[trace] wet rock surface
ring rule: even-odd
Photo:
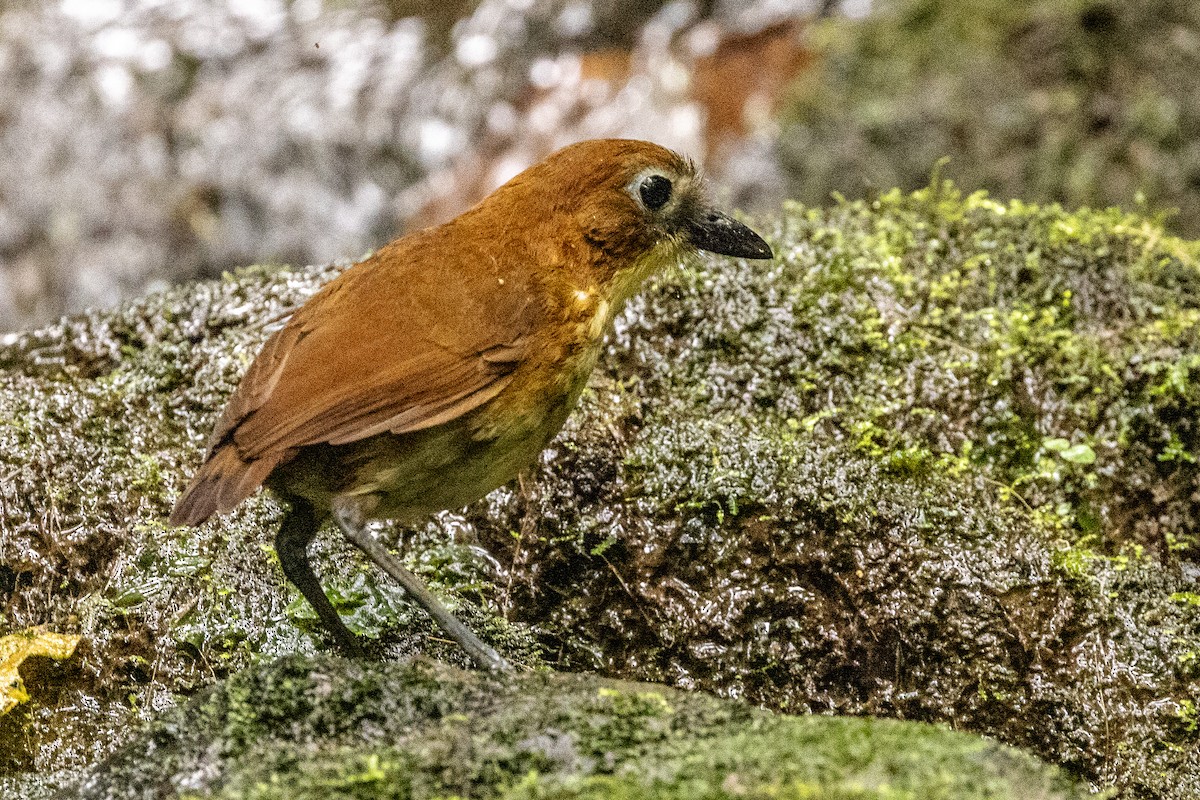
[[[1137,216],[996,203],[938,188],[823,211],[795,206],[757,224],[780,256],[773,264],[707,260],[656,281],[623,314],[604,365],[567,428],[526,479],[422,527],[381,530],[485,638],[523,663],[655,681],[737,697],[774,710],[888,716],[947,724],[1021,746],[1087,780],[1133,797],[1188,798],[1200,792],[1200,737],[1196,724],[1200,605],[1196,584],[1196,391],[1190,379],[1200,307],[1196,246]],[[154,718],[173,698],[279,654],[315,652],[319,636],[267,547],[280,509],[263,496],[198,531],[166,529],[164,520],[225,397],[275,319],[334,274],[256,269],[5,339],[0,397],[2,490],[0,548],[3,634],[37,624],[85,634],[79,657],[25,678],[34,701],[2,719],[5,769],[14,774],[83,767],[127,740],[134,717]],[[323,537],[316,562],[340,610],[389,659],[420,651],[461,660],[399,596],[339,541]]]

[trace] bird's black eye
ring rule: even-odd
[[[642,181],[639,187],[639,194],[646,208],[652,211],[656,211],[663,207],[670,198],[672,189],[672,182],[662,175],[650,175]]]

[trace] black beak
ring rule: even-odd
[[[686,225],[686,236],[693,245],[700,249],[719,254],[752,259],[773,259],[773,252],[767,243],[751,229],[728,216],[713,209],[701,209]]]

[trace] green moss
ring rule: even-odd
[[[799,414],[809,430],[845,438],[866,454],[897,465],[951,468],[953,458],[981,468],[1013,498],[1042,510],[1046,519],[1079,536],[1102,532],[1107,546],[1120,546],[1131,533],[1142,546],[1160,547],[1168,530],[1177,549],[1191,546],[1199,510],[1166,485],[1193,483],[1197,471],[1188,463],[1200,444],[1192,422],[1200,408],[1193,379],[1199,249],[1138,217],[1111,210],[1071,214],[1021,203],[999,204],[979,193],[963,198],[948,184],[905,195],[892,191],[870,204],[845,204],[824,219],[794,212],[786,234],[804,243],[806,257],[788,262],[783,280],[797,284],[790,310],[811,340],[801,345],[817,366],[804,365]],[[1154,525],[1117,527],[1112,520],[1134,513]],[[1173,500],[1170,511],[1146,508],[1147,494]],[[835,274],[811,272],[813,263],[839,265]]]
[[[474,798],[860,798],[864,800],[1085,797],[1087,791],[1023,753],[937,727],[887,721],[774,716],[733,702],[652,686],[620,683],[584,676],[546,675],[484,677],[429,664],[358,665],[333,659],[288,659],[234,676],[186,708],[168,714],[82,785],[79,798],[135,796],[150,785],[159,797],[232,798]]]

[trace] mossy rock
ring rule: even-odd
[[[776,716],[739,703],[657,686],[551,673],[497,676],[465,672],[431,662],[375,664],[295,656],[240,673],[206,691],[182,708],[170,711],[69,792],[80,800],[187,797],[250,800],[322,798],[563,798],[749,798],[854,800],[1006,800],[1083,798],[1090,794],[1022,752],[935,726],[882,720]]]
[[[1096,785],[1151,799],[1200,795],[1200,593],[1196,589],[1200,502],[1200,391],[1191,376],[1200,360],[1200,245],[1169,236],[1155,221],[1114,210],[1073,212],[970,195],[940,186],[822,210],[792,204],[759,225],[780,256],[771,264],[709,259],[655,281],[621,316],[604,365],[567,427],[526,480],[418,528],[382,530],[477,630],[516,661],[708,690],[779,710],[941,722],[1022,747]],[[39,664],[25,681],[35,701],[0,720],[0,759],[10,772],[88,765],[127,738],[130,719],[267,657],[315,650],[321,640],[269,552],[279,506],[265,496],[196,531],[169,529],[163,521],[229,391],[275,319],[332,274],[257,269],[11,337],[0,354],[0,470],[15,477],[0,484],[0,585],[7,594],[3,633],[37,624],[86,636],[78,659],[65,665]],[[343,613],[390,658],[421,651],[461,660],[392,587],[335,537],[322,538],[316,562]]]

